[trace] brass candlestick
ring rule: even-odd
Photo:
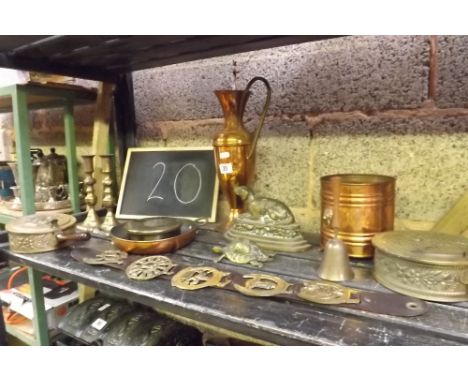
[[[97,197],[94,191],[94,185],[97,181],[92,176],[94,169],[93,163],[94,155],[83,155],[83,165],[86,176],[84,180],[86,196],[85,197],[85,202],[87,206],[87,217],[82,223],[77,226],[79,229],[84,230],[90,232],[94,231],[98,229],[100,225],[99,218],[96,212],[95,207],[97,201]]]
[[[112,184],[113,182],[110,175],[111,171],[111,166],[113,155],[109,154],[110,155],[100,155],[101,159],[102,166],[101,171],[104,175],[103,184],[103,193],[102,206],[106,208],[107,212],[103,222],[100,227],[101,231],[108,234],[113,227],[118,224],[115,218],[114,212],[113,210],[115,201],[112,192]]]

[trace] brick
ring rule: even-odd
[[[437,105],[444,108],[453,107],[468,107],[468,36],[438,36],[438,52],[437,56],[439,68],[436,95],[437,93]]]
[[[58,146],[65,146],[64,121],[64,114],[62,109],[50,109],[48,110],[39,110],[30,113],[31,133],[31,141],[33,145]],[[75,107],[74,115],[75,119],[76,139],[78,145],[91,145],[92,141],[94,117],[94,106],[88,105]]]
[[[418,36],[353,36],[323,41],[300,44],[174,65],[136,72],[133,77],[136,105],[136,115],[138,125],[155,120],[159,121],[218,118],[223,116],[213,90],[231,87],[232,60],[236,60],[240,70],[238,88],[243,88],[252,77],[260,75],[268,79],[274,89],[269,115],[290,114],[308,112],[346,111],[360,109],[372,111],[376,110],[419,107],[427,98],[428,78],[429,38]],[[260,110],[265,94],[259,83],[252,89],[254,93],[249,102],[245,118],[252,119]]]

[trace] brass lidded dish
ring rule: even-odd
[[[64,214],[39,214],[24,216],[7,223],[5,228],[9,236],[9,242],[11,250],[20,253],[39,253],[54,250],[62,247],[70,243],[70,241],[83,240],[88,240],[91,236],[86,233],[75,233],[76,218],[70,215]]]
[[[374,236],[373,243],[376,248],[374,262],[374,276],[382,285],[399,293],[432,301],[447,302],[468,301],[468,238],[440,233],[424,231],[396,231],[380,233]]]

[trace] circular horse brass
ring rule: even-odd
[[[247,280],[243,286],[236,284],[233,285],[236,290],[241,293],[245,295],[257,297],[268,297],[275,296],[281,294],[287,294],[291,293],[288,289],[291,285],[284,280],[278,277],[272,275],[264,274],[249,274],[242,277]]]
[[[168,257],[164,256],[150,256],[136,261],[132,263],[127,267],[126,272],[127,277],[134,280],[149,280],[160,276],[165,274],[168,275],[172,274],[171,270],[176,266]]]
[[[298,296],[308,301],[321,304],[331,304],[354,303],[358,303],[360,302],[359,298],[353,298],[352,295],[358,293],[358,291],[337,284],[319,281],[307,281],[299,291]]]
[[[209,267],[189,267],[180,271],[171,279],[171,285],[184,290],[195,290],[210,287],[223,287],[230,283],[230,279],[223,280],[223,278],[229,275],[230,273],[220,271],[215,268]]]

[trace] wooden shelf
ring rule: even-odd
[[[39,84],[29,83],[20,85],[12,85],[0,88],[0,112],[11,112],[13,109],[13,104],[12,95],[19,89],[24,89],[27,95],[26,100],[28,109],[33,110],[58,107],[63,107],[67,98],[73,98],[75,105],[80,104],[86,104],[93,103],[96,99],[96,91],[82,87],[63,85]]]
[[[32,346],[36,345],[36,341],[33,335],[26,332],[18,328],[17,324],[16,326],[6,324],[6,332],[11,336],[17,339],[26,345]],[[29,321],[29,325],[32,326],[32,325],[31,321],[27,320]]]
[[[7,334],[11,337],[19,340],[22,344],[30,346],[34,346],[38,345],[37,341],[34,335],[34,331],[32,321],[26,318],[25,321],[19,324],[13,325],[6,324],[5,326]],[[56,330],[49,330],[49,334],[50,338],[56,337],[59,332]],[[5,316],[5,309],[4,314]],[[8,341],[11,342],[11,340]]]

